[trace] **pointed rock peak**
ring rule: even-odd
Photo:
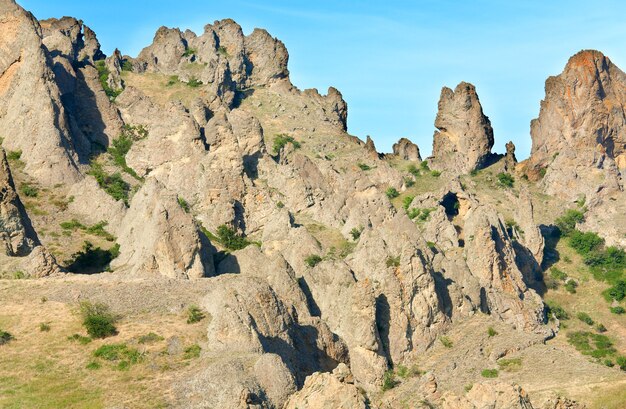
[[[375,144],[372,138],[368,135],[367,136],[365,146],[366,151],[371,155],[377,158],[379,157],[379,155],[376,149]]]
[[[595,50],[583,50],[570,57],[564,70],[565,72],[581,68],[584,68],[595,74],[595,70],[602,71],[607,69],[609,65],[613,65],[608,58],[602,52]]]
[[[406,138],[400,138],[397,143],[393,144],[393,154],[404,160],[421,162],[421,158],[420,154],[419,147],[408,139]]]
[[[435,126],[438,130],[434,133],[432,167],[438,170],[444,170],[459,174],[467,173],[486,166],[489,160],[494,142],[493,131],[489,119],[483,112],[475,87],[471,83],[462,82],[457,85],[454,91],[446,87],[442,89],[441,95],[438,105],[438,111],[435,121]]]

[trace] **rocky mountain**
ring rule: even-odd
[[[605,338],[592,338],[598,348],[577,353],[563,338],[565,314],[548,297],[557,296],[575,303],[573,294],[587,288],[589,279],[571,279],[574,293],[548,286],[566,239],[558,243],[562,198],[555,178],[568,178],[570,200],[576,189],[587,194],[586,211],[576,218],[570,230],[598,231],[610,245],[626,223],[598,215],[624,214],[614,200],[622,193],[619,112],[621,72],[597,52],[574,56],[563,75],[549,80],[539,119],[532,123],[533,155],[518,165],[512,141],[503,157],[493,154],[493,130],[471,83],[442,89],[431,157],[423,162],[417,145],[402,137],[389,155],[380,154],[369,136],[365,142],[347,132],[347,105],[339,91],[300,90],[290,82],[286,46],[260,28],[248,35],[232,20],[215,21],[200,34],[162,26],[135,59],[119,50],[104,56],[95,33],[79,20],[68,17],[38,21],[12,0],[0,0],[0,240],[5,250],[0,253],[0,326],[16,337],[1,347],[10,359],[0,366],[0,389],[14,392],[0,398],[0,405],[20,405],[51,393],[40,385],[23,386],[42,373],[12,376],[10,364],[37,369],[41,352],[53,348],[45,383],[71,394],[32,407],[62,407],[73,398],[89,407],[273,408],[384,408],[407,407],[480,408],[577,408],[602,396],[583,393],[582,382],[595,382],[607,397],[625,381],[620,359],[626,348],[622,317],[602,315],[610,349],[599,349]],[[84,332],[86,304],[118,327],[101,337]],[[620,271],[620,249],[595,244],[594,251],[614,258],[611,271]],[[588,140],[602,122],[602,156],[585,156],[600,149]],[[589,73],[578,60],[594,61],[596,83],[576,79]],[[588,270],[580,255],[572,254],[570,274]],[[602,183],[590,190],[587,168],[603,175]],[[545,386],[552,367],[568,370]],[[606,281],[588,290],[599,294],[615,283]],[[611,308],[621,306],[618,293]],[[600,354],[612,367],[597,362]],[[577,337],[596,337],[580,330]],[[31,320],[41,321],[36,333]],[[613,223],[611,231],[596,229]]]

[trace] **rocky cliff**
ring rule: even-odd
[[[381,395],[394,375],[447,346],[448,333],[483,316],[514,340],[508,351],[525,349],[555,335],[541,297],[545,242],[537,219],[535,187],[529,184],[514,190],[483,189],[467,174],[492,164],[493,130],[471,83],[441,90],[432,157],[422,164],[418,146],[403,138],[394,147],[394,155],[379,155],[371,138],[364,142],[347,133],[347,105],[339,91],[298,90],[290,81],[285,44],[261,29],[245,35],[237,22],[222,19],[206,26],[201,34],[161,26],[150,44],[134,59],[117,50],[110,56],[103,55],[95,33],[80,21],[69,17],[39,21],[10,0],[0,0],[0,129],[4,131],[0,161],[0,240],[5,248],[0,273],[22,270],[32,277],[51,276],[49,283],[73,283],[77,275],[114,293],[140,287],[139,294],[122,296],[139,312],[151,302],[142,295],[157,291],[156,299],[180,309],[178,288],[193,288],[200,294],[196,302],[207,318],[202,325],[201,363],[171,374],[167,395],[175,407],[265,408],[344,407],[348,408],[395,407],[399,395]],[[601,84],[585,91],[563,89],[563,95],[598,98],[588,117],[602,109],[609,120],[601,135],[603,154],[594,169],[616,176],[623,156],[618,119],[621,73],[604,58],[591,53]],[[529,398],[519,386],[478,383],[466,397],[452,387],[445,396],[436,383],[450,371],[435,369],[427,375],[412,371],[414,395],[450,407],[482,407],[490,401],[498,408],[530,408]],[[575,143],[551,118],[563,109],[552,100],[562,96],[551,87],[539,118],[533,125],[533,154],[526,169],[549,168],[542,184],[551,193],[551,174],[558,171],[551,150],[598,151],[593,143]],[[502,174],[517,171],[513,143],[508,147]],[[570,61],[572,73],[548,82],[562,84],[587,71]],[[466,361],[480,362],[483,347],[467,350]],[[596,129],[585,120],[572,118],[567,129],[578,123]],[[168,354],[175,355],[176,341],[169,340]]]

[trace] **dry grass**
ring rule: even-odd
[[[194,363],[179,355],[171,356],[166,353],[168,337],[178,336],[185,346],[203,342],[205,330],[200,326],[188,326],[179,314],[166,315],[145,313],[122,319],[118,325],[119,335],[101,340],[96,340],[85,345],[66,339],[74,333],[85,334],[74,306],[59,302],[50,301],[44,302],[31,294],[25,303],[8,302],[0,305],[0,326],[14,335],[15,340],[2,347],[2,358],[0,362],[0,408],[97,408],[111,405],[138,408],[151,408],[166,407],[169,399],[167,393],[169,384],[175,373]],[[93,351],[102,344],[125,343],[139,349],[144,357],[140,363],[133,365],[127,370],[118,370],[109,362],[100,360],[101,369],[86,369],[87,364],[93,361]],[[166,339],[145,345],[138,343],[139,336],[154,332]],[[50,323],[51,331],[40,332],[39,322]],[[13,290],[20,290],[13,286]]]

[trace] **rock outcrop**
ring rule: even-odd
[[[122,222],[118,242],[121,248],[120,256],[113,262],[112,267],[132,275],[143,274],[158,274],[173,278],[198,278],[212,275],[214,271],[211,247],[207,240],[203,238],[193,219],[179,204],[176,195],[167,192],[165,188],[151,177],[137,193],[130,204],[130,208]]]
[[[443,404],[442,409],[481,409],[485,408],[502,409],[533,409],[533,406],[526,392],[518,385],[510,385],[499,382],[494,383],[483,383],[475,384],[468,393],[464,396],[459,397],[452,395],[445,396],[442,400]]]
[[[3,247],[2,251],[8,256],[25,256],[29,254],[38,243],[39,241],[33,229],[23,206],[16,192],[15,187],[8,164],[4,150],[0,148],[0,243]]]
[[[419,149],[417,145],[413,143],[407,138],[401,138],[397,142],[393,144],[393,154],[404,160],[412,161],[417,162],[421,162],[421,158]]]
[[[575,200],[582,194],[590,197],[600,192],[620,190],[622,185],[618,169],[626,169],[626,122],[623,111],[626,105],[626,75],[599,51],[584,50],[571,57],[561,74],[548,78],[545,86],[546,94],[541,106],[539,117],[531,122],[532,151],[527,166],[527,173],[534,179],[544,178],[541,182],[546,192],[570,200]]]
[[[71,183],[80,179],[78,160],[65,109],[61,101],[61,94],[51,67],[47,50],[42,41],[42,30],[37,19],[10,0],[0,0],[0,7],[0,105],[0,127],[4,138],[3,147],[9,151],[22,151],[21,160],[25,162],[25,171],[43,183],[51,186],[57,183]]]
[[[444,86],[441,92],[435,124],[436,130],[434,135],[432,156],[429,160],[429,164],[433,169],[450,172],[454,174],[464,174],[483,167],[488,164],[494,142],[493,131],[488,117],[484,114],[474,86],[468,83],[462,82],[453,90]]]

